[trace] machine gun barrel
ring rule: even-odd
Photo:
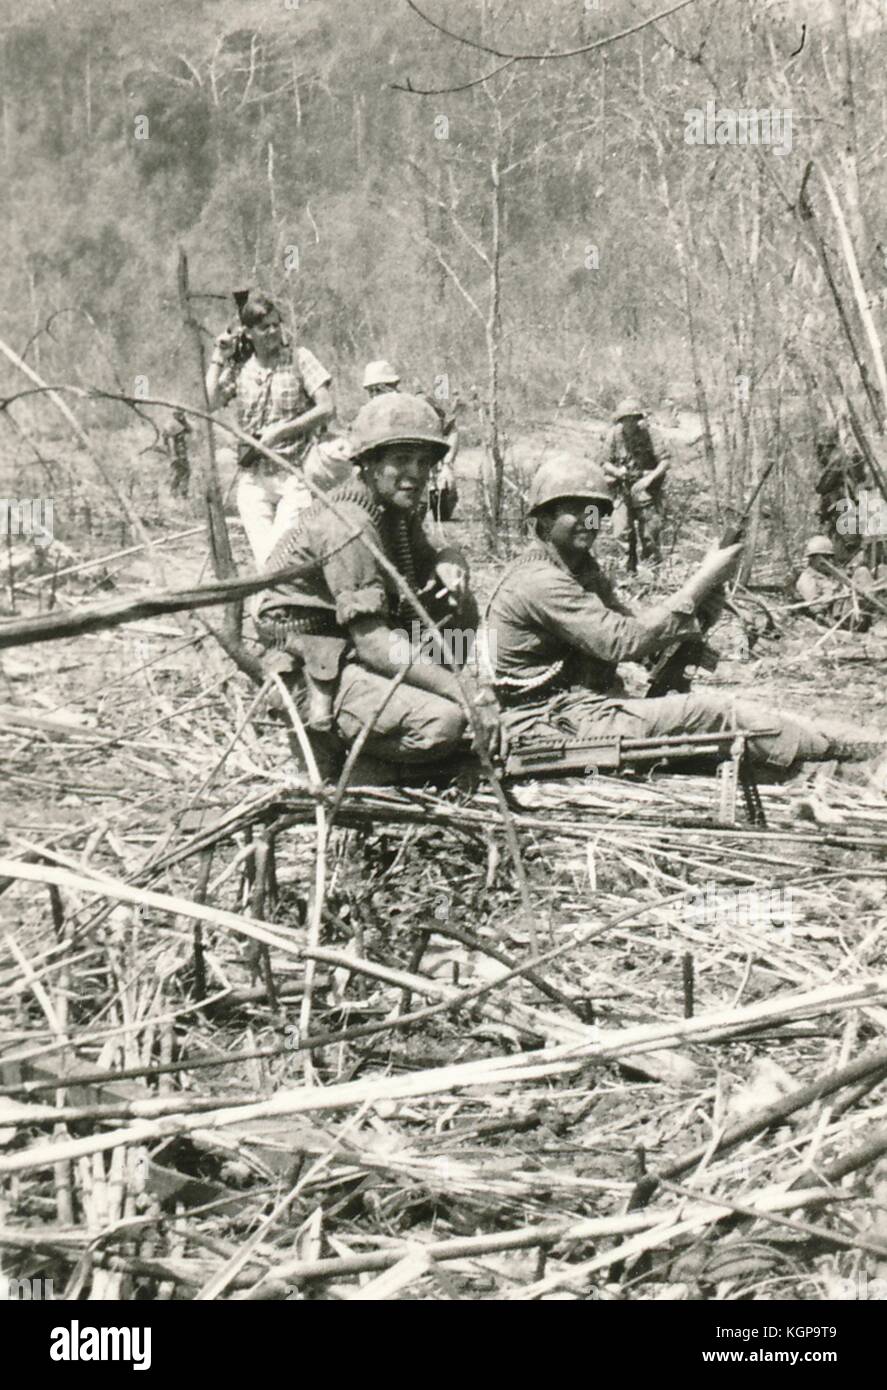
[[[613,734],[590,739],[519,739],[510,748],[504,764],[504,777],[514,779],[537,776],[574,776],[654,762],[683,760],[706,756],[722,759],[733,757],[737,738],[744,745],[748,740],[775,735],[776,729],[730,730],[708,733],[629,739]]]

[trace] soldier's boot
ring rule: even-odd
[[[321,781],[336,783],[344,765],[345,751],[341,744],[329,735],[318,733],[313,730],[306,730],[307,737]],[[306,780],[310,780],[310,773],[302,747],[295,733],[289,731],[288,739],[296,773]]]
[[[849,762],[860,763],[875,759],[887,752],[887,740],[859,739],[832,739],[825,758],[842,763]]]

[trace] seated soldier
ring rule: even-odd
[[[871,626],[867,629],[872,636],[887,637],[887,562],[885,558],[885,543],[880,540],[869,540],[859,553],[851,573],[851,580],[863,616],[869,619]]]
[[[839,623],[846,629],[859,627],[859,619],[853,616],[853,600],[849,592],[849,584],[842,584],[835,572],[835,553],[832,541],[825,535],[816,535],[809,539],[805,548],[805,565],[798,577],[795,588],[799,598],[809,605],[805,613],[817,622],[829,627]]]
[[[636,614],[619,601],[591,553],[602,518],[612,511],[611,486],[601,471],[587,464],[554,460],[541,466],[531,482],[529,499],[536,540],[507,567],[488,608],[489,643],[506,736],[589,738],[605,735],[652,737],[718,732],[734,728],[777,731],[748,743],[754,761],[784,768],[805,760],[863,759],[879,751],[879,734],[867,742],[848,741],[809,721],[723,695],[703,693],[674,694],[656,698],[623,698],[618,677],[618,662],[641,660],[700,630],[693,616],[703,599],[725,580],[738,561],[742,546],[713,550],[678,593]]]
[[[307,565],[306,575],[270,589],[261,598],[257,627],[261,640],[278,653],[271,664],[291,670],[297,705],[308,727],[322,733],[332,729],[340,744],[351,744],[369,721],[373,728],[364,746],[369,757],[396,764],[433,762],[459,748],[466,731],[466,698],[452,670],[471,647],[478,620],[477,605],[468,588],[467,565],[458,551],[435,549],[422,529],[422,515],[430,471],[447,447],[437,415],[424,400],[392,391],[368,402],[357,415],[352,432],[352,455],[360,476],[326,494],[336,511],[317,501],[275,545],[266,569]],[[358,533],[372,541],[420,597],[435,621],[440,621],[451,650],[432,658],[416,615]],[[492,740],[498,725],[494,697],[470,683],[474,705]],[[409,657],[416,658],[399,686],[391,694],[390,685]]]

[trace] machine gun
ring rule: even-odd
[[[719,800],[718,819],[723,824],[735,824],[738,789],[742,789],[747,817],[753,825],[766,824],[762,802],[747,751],[748,740],[774,735],[778,729],[760,729],[642,738],[625,738],[619,735],[602,735],[587,739],[561,739],[541,740],[528,736],[519,737],[510,744],[502,772],[507,780],[585,776],[702,758],[715,758],[718,763]]]
[[[717,663],[717,655],[706,641],[704,635],[716,622],[723,608],[723,588],[707,596],[697,613],[702,634],[684,639],[663,653],[653,666],[646,697],[655,698],[672,692],[685,693],[691,689],[691,683],[686,671],[688,666],[700,666],[713,671]],[[720,548],[727,549],[742,540],[751,511],[776,462],[775,455],[761,475],[741,513],[739,519],[724,532],[719,542]]]

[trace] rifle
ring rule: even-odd
[[[684,639],[661,655],[653,667],[645,698],[655,698],[672,692],[687,693],[692,685],[685,672],[688,666],[700,666],[713,671],[717,664],[717,654],[706,641],[704,635],[714,624],[722,611],[723,589],[707,596],[697,615],[703,634]],[[719,547],[725,549],[737,544],[742,538],[753,507],[776,462],[774,455],[758,480],[737,521],[726,529],[719,542]]]
[[[763,806],[747,753],[748,740],[775,735],[778,729],[760,729],[641,738],[625,738],[619,735],[601,735],[585,739],[560,738],[540,740],[531,736],[520,736],[510,743],[502,774],[508,780],[595,775],[601,772],[618,772],[626,768],[708,757],[717,759],[720,787],[719,820],[730,825],[735,821],[737,790],[741,785],[748,817],[752,824],[765,825]]]

